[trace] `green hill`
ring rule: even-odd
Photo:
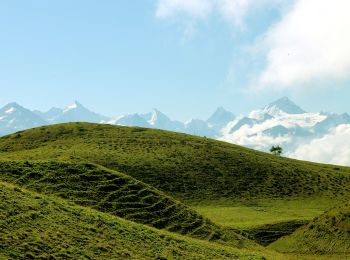
[[[56,159],[92,162],[127,174],[137,179],[149,184],[170,195],[185,202],[194,202],[226,200],[230,201],[259,199],[319,197],[347,197],[350,193],[350,168],[310,163],[274,156],[226,143],[204,138],[153,129],[137,128],[85,123],[71,123],[42,127],[25,131],[0,138],[0,148],[1,158],[20,159]]]
[[[232,231],[223,229],[207,219],[203,217],[180,202],[176,201],[150,186],[121,173],[109,170],[105,168],[90,164],[47,161],[0,161],[0,180],[17,184],[23,187],[43,193],[63,198],[80,205],[85,206],[104,212],[112,213],[117,216],[143,224],[146,224],[156,228],[191,236],[192,237],[212,241],[217,241],[239,247],[253,246],[254,244],[248,240]]]
[[[350,251],[350,203],[345,203],[337,207],[333,208],[320,216],[316,218],[307,225],[300,228],[291,235],[282,238],[271,244],[270,248],[283,252],[314,254],[347,254],[349,257]]]
[[[212,241],[219,241],[237,246],[250,246],[249,242],[235,233],[240,229],[261,244],[266,245],[285,235],[293,232],[299,225],[321,214],[336,200],[340,202],[350,200],[350,168],[306,162],[275,156],[219,141],[161,130],[85,123],[69,123],[31,129],[0,138],[0,159],[10,164],[22,159],[20,173],[8,172],[9,165],[4,162],[1,173],[6,179],[37,191],[66,198],[77,203],[155,227]],[[52,163],[66,165],[58,167],[48,166]],[[45,174],[50,167],[54,168],[56,175],[49,171]],[[36,162],[32,160],[50,160],[47,162]],[[95,181],[93,188],[87,185]],[[37,173],[28,174],[37,168]],[[25,167],[25,161],[29,163],[29,167]],[[112,174],[116,178],[108,179]]]
[[[77,205],[55,197],[40,194],[26,190],[14,185],[0,182],[0,259],[238,259],[264,259],[252,253],[199,240],[192,239],[171,233],[162,231],[121,219],[112,215]]]

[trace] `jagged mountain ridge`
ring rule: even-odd
[[[235,115],[231,112],[226,110],[222,107],[219,107],[208,119],[206,122],[208,123],[210,127],[216,130],[220,130],[230,122],[235,119]]]

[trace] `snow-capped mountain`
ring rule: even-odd
[[[206,121],[198,119],[192,119],[184,123],[172,120],[164,114],[157,110],[146,114],[140,114],[128,115],[120,117],[112,123],[122,125],[150,127],[186,133],[194,135],[205,136],[237,144],[264,151],[268,151],[272,145],[281,145],[284,151],[284,155],[300,158],[295,152],[301,147],[306,144],[312,143],[317,138],[322,138],[330,133],[334,133],[333,129],[343,125],[348,125],[350,129],[350,116],[347,114],[317,113],[307,112],[292,101],[288,97],[284,97],[275,101],[260,109],[254,110],[246,115],[240,115],[236,117],[230,112],[220,106]]]
[[[219,131],[235,118],[235,115],[231,112],[226,110],[222,107],[219,107],[206,121],[210,128],[215,129],[213,130]]]
[[[71,122],[85,122],[104,123],[127,126],[134,126],[160,129],[185,133],[194,135],[210,137],[264,151],[268,151],[272,145],[281,145],[286,156],[292,156],[296,158],[303,158],[299,153],[309,151],[314,143],[323,143],[327,140],[336,140],[335,134],[344,134],[350,127],[350,115],[344,114],[306,112],[287,97],[284,97],[260,109],[254,110],[246,115],[236,116],[231,112],[220,107],[206,120],[192,119],[184,123],[171,119],[163,113],[156,109],[149,113],[143,114],[129,114],[118,116],[112,119],[90,111],[78,102],[64,108],[53,108],[46,112],[31,111],[15,103],[11,103],[0,109],[0,136],[21,130],[48,124]],[[326,161],[321,158],[319,161]]]
[[[321,136],[341,124],[350,124],[350,117],[345,114],[341,115],[320,113],[312,113],[306,112],[287,97],[284,97],[271,103],[264,108],[252,111],[248,116],[242,116],[227,124],[222,131],[223,135],[219,139],[260,150],[267,151],[273,145],[281,145],[287,154],[295,149],[302,143],[310,142],[313,138]]]
[[[250,113],[249,116],[251,118],[261,119],[265,114],[267,114],[274,117],[274,116],[278,116],[282,114],[292,114],[290,115],[297,114],[303,114],[306,112],[298,106],[292,101],[287,97],[283,97],[273,102],[266,106],[262,109],[255,110]]]
[[[154,128],[166,130],[178,132],[185,132],[185,127],[184,123],[177,121],[172,120],[167,116],[163,113],[156,109],[153,109],[153,111],[148,113],[142,114],[128,114],[117,117],[111,120],[107,121],[108,124],[112,124],[126,126],[136,126],[141,127]]]
[[[31,111],[21,106],[16,103],[9,103],[0,109],[0,135],[4,135],[22,130],[31,128],[48,124],[44,119]]]
[[[171,131],[182,132],[184,131],[184,125],[182,122],[176,121],[171,120],[170,118],[163,113],[156,109],[152,109],[154,110],[150,113],[144,114],[140,116],[145,119],[152,128],[162,129]]]
[[[60,109],[54,108],[50,109],[49,111],[44,114],[48,117],[46,117],[47,120],[52,123],[56,123],[77,122],[87,122],[100,123],[108,120],[108,118],[104,116],[102,116],[89,110],[77,101],[74,102],[74,103],[68,106],[64,109]]]

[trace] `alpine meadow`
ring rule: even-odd
[[[39,0],[25,1],[13,0],[0,3],[0,260],[44,259],[53,260],[79,259],[104,260],[116,259],[203,260],[235,259],[258,260],[350,260],[350,21],[348,0],[161,0],[129,1]]]

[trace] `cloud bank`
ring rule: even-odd
[[[269,29],[264,38],[264,43],[267,47],[266,52],[266,58],[267,64],[265,69],[261,74],[259,80],[260,84],[264,86],[294,87],[300,84],[308,83],[315,80],[330,79],[344,79],[349,77],[350,65],[350,1],[346,0],[297,0],[294,5],[280,21]]]
[[[290,157],[303,160],[343,165],[350,165],[350,125],[340,125],[328,134],[321,138],[312,140],[309,144],[305,144],[298,147],[294,153],[290,154]]]

